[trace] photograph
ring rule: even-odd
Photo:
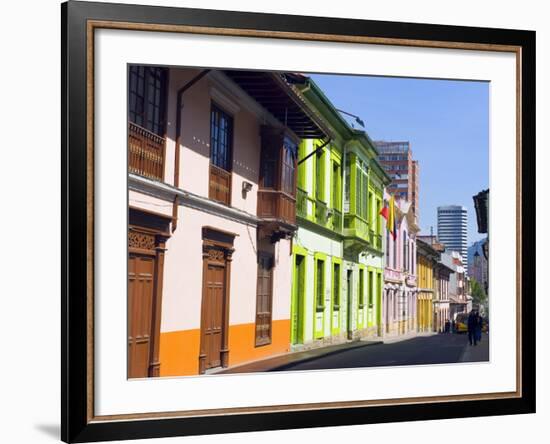
[[[128,63],[127,68],[127,173],[128,257],[127,320],[127,373],[128,379],[267,372],[285,372],[376,367],[477,363],[490,362],[489,205],[489,81],[254,70]]]
[[[246,432],[531,413],[535,408],[534,201],[534,90],[535,37],[532,31],[405,22],[70,1],[62,6],[62,187],[63,192],[61,329],[62,439],[75,442]]]

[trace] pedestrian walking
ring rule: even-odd
[[[482,333],[483,319],[479,313],[477,313],[476,333],[476,338],[477,342],[481,342]]]
[[[449,319],[446,319],[445,324],[445,333],[449,333],[450,331],[450,323]]]
[[[469,344],[472,345],[477,346],[477,330],[476,332],[478,322],[477,321],[478,319],[474,310],[472,310],[469,314],[467,322]]]

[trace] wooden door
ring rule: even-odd
[[[153,306],[155,258],[151,256],[138,254],[130,254],[128,264],[128,378],[148,377],[151,359]]]
[[[205,360],[205,368],[207,369],[221,366],[221,355],[223,338],[224,318],[224,303],[226,290],[225,285],[225,264],[221,263],[208,263],[206,269],[206,289],[203,302],[204,318],[203,333]]]

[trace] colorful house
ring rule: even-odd
[[[395,212],[396,224],[395,237],[387,230],[385,238],[385,257],[383,307],[383,336],[395,336],[404,335],[416,331],[417,307],[417,289],[416,238],[419,228],[416,224],[416,219],[412,211],[410,202],[398,198],[395,202]],[[385,197],[386,205],[391,201],[390,196],[386,193]]]
[[[418,288],[417,297],[417,332],[430,332],[436,329],[437,320],[435,319],[434,306],[436,299],[437,301],[435,274],[435,270],[441,254],[429,244],[417,238],[417,284]]]
[[[132,65],[129,69],[128,89],[129,103],[128,128],[129,173],[128,290],[128,377],[195,375],[289,351],[291,339],[291,272],[294,267],[292,237],[296,230],[296,172],[298,149],[304,139],[322,140],[329,136],[323,121],[306,107],[300,91],[287,81],[284,74],[274,73],[170,68]]]
[[[449,316],[451,320],[455,320],[457,315],[461,313],[467,313],[469,310],[469,303],[466,290],[466,286],[465,271],[460,253],[446,250],[445,252],[441,254],[441,262],[454,271],[450,275],[448,288],[449,298]]]
[[[435,288],[434,311],[434,330],[438,332],[442,332],[446,331],[446,322],[451,320],[450,315],[449,284],[451,274],[455,271],[451,268],[440,261],[436,265],[434,271],[435,282],[436,288]]]
[[[390,181],[376,160],[376,151],[366,133],[355,130],[346,122],[312,79],[300,75],[292,75],[289,80],[303,95],[309,108],[321,118],[328,130],[328,138],[302,141],[298,150],[297,221],[298,229],[293,242],[293,286],[291,316],[291,341],[293,350],[313,347],[376,335],[381,322],[381,294],[383,283],[382,221],[379,213],[382,205],[383,187]]]

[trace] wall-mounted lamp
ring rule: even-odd
[[[252,183],[251,183],[247,181],[243,181],[242,184],[242,191],[243,197],[246,197],[246,194],[252,190]]]

